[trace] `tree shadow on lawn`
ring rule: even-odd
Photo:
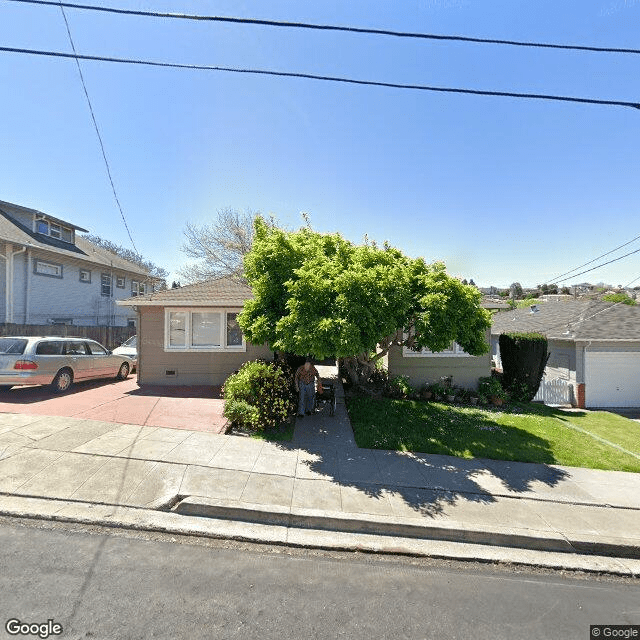
[[[503,412],[495,412],[495,416],[471,408],[463,413],[450,411],[446,405],[417,403],[422,409],[408,416],[401,432],[390,433],[389,424],[395,419],[382,405],[367,399],[371,411],[367,415],[369,426],[363,436],[362,418],[355,429],[357,442],[373,448],[360,448],[348,444],[351,426],[344,404],[339,403],[335,417],[330,418],[326,412],[306,419],[296,427],[298,438],[292,443],[279,443],[283,449],[297,449],[305,452],[301,461],[315,477],[335,482],[342,487],[353,487],[355,492],[342,493],[342,510],[382,514],[385,508],[383,504],[358,499],[357,493],[383,501],[388,497],[394,514],[400,516],[418,513],[432,518],[450,513],[456,505],[463,506],[463,501],[484,504],[496,503],[494,494],[514,497],[535,489],[536,482],[554,488],[567,476],[566,472],[550,466],[555,460],[548,441],[521,428],[501,424],[497,419]],[[548,417],[555,411],[545,406],[539,409],[526,407],[525,412]],[[537,464],[517,462],[522,459],[534,460]],[[457,457],[462,454],[474,457],[470,458]]]

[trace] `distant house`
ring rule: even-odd
[[[532,307],[501,312],[494,315],[491,333],[492,356],[501,367],[498,339],[500,334],[510,332],[540,332],[548,337],[550,355],[545,374],[546,380],[563,379],[575,389],[575,404],[580,407],[640,407],[640,306],[633,306],[585,300],[574,300],[555,304],[532,305]]]
[[[31,325],[64,324],[86,326],[126,326],[135,324],[135,314],[129,307],[118,307],[115,301],[146,294],[153,282],[146,270],[104,249],[97,247],[76,234],[87,230],[72,223],[27,207],[0,201],[0,323]]]
[[[271,359],[274,353],[265,345],[256,346],[246,342],[237,323],[237,316],[241,311],[245,301],[253,297],[250,287],[225,278],[221,278],[197,284],[169,289],[126,301],[118,301],[119,306],[134,306],[138,315],[138,384],[189,385],[220,385],[246,361],[262,358]]]

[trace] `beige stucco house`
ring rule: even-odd
[[[246,361],[261,358],[272,358],[273,354],[267,346],[254,346],[245,341],[237,322],[237,316],[242,309],[244,301],[253,297],[249,287],[226,278],[221,278],[197,284],[166,290],[117,303],[133,307],[138,316],[138,384],[143,385],[220,385]]]

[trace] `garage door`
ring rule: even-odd
[[[587,407],[640,407],[640,352],[587,352],[585,354],[585,403]]]

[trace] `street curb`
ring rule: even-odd
[[[190,496],[178,501],[172,509],[174,513],[185,515],[281,526],[290,528],[421,539],[477,544],[539,551],[588,554],[640,560],[640,546],[636,544],[626,544],[606,539],[594,540],[577,534],[571,535],[529,529],[483,526],[476,525],[472,527],[458,522],[444,522],[433,525],[426,523],[416,524],[414,519],[397,517],[393,523],[368,514],[349,514],[326,512],[319,510],[270,506],[268,510],[256,505],[241,505],[228,501],[195,496]]]
[[[169,511],[155,511],[141,508],[53,499],[4,496],[0,498],[0,516],[80,524],[113,528],[232,540],[264,544],[329,550],[412,556],[487,563],[529,566],[558,570],[608,574],[635,578],[640,577],[640,560],[486,545],[469,543],[324,530],[317,530],[185,515]]]

